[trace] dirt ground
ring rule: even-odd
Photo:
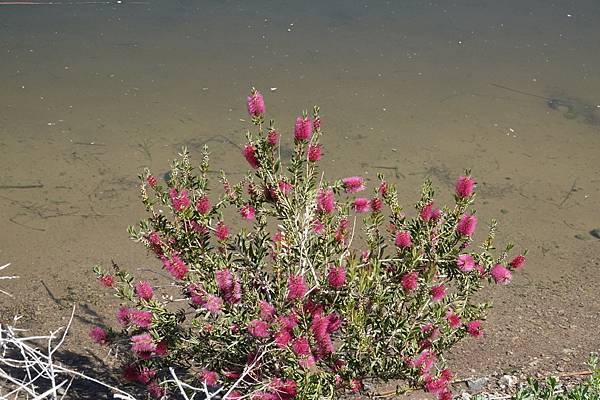
[[[115,262],[132,271],[159,270],[159,265],[127,237],[126,228],[144,216],[135,178],[147,165],[161,176],[182,145],[188,147],[197,161],[202,144],[209,144],[215,169],[224,168],[234,179],[245,166],[237,146],[242,144],[247,125],[244,98],[251,84],[263,89],[268,107],[289,146],[294,116],[316,103],[321,106],[325,130],[323,168],[328,176],[362,175],[373,180],[382,171],[399,185],[401,201],[410,208],[424,178],[431,177],[438,188],[439,202],[450,202],[455,177],[469,167],[478,182],[478,211],[482,225],[495,216],[499,222],[499,242],[511,241],[529,252],[527,265],[508,287],[492,287],[484,293],[494,301],[482,339],[464,341],[447,358],[458,378],[488,376],[559,373],[583,370],[589,353],[600,350],[600,240],[589,232],[600,227],[600,77],[596,72],[600,59],[595,47],[600,11],[593,1],[580,1],[576,10],[514,0],[503,2],[456,2],[452,8],[414,3],[368,6],[354,1],[309,9],[259,2],[266,7],[249,8],[238,2],[199,8],[190,0],[166,6],[90,7],[0,8],[0,24],[0,264],[13,263],[7,271],[21,278],[0,284],[15,297],[0,296],[0,320],[4,323],[21,314],[20,325],[42,333],[65,323],[74,304],[77,316],[65,346],[65,360],[85,366],[111,362],[103,350],[91,344],[86,333],[92,324],[112,324],[115,300],[94,281],[91,266]],[[558,98],[568,106],[551,107]]]

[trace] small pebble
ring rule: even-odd
[[[483,389],[487,383],[489,378],[483,377],[479,378],[476,378],[468,380],[467,383],[469,390],[474,391],[478,391]]]
[[[594,237],[598,239],[600,239],[600,228],[594,228],[596,229],[592,229],[589,233]]]
[[[515,376],[509,375],[503,375],[499,380],[498,384],[502,387],[509,388],[511,388],[515,386],[517,382],[517,378]]]

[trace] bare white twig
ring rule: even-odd
[[[56,362],[53,357],[64,342],[74,317],[75,307],[73,308],[69,321],[66,327],[53,331],[47,336],[35,336],[23,337],[18,333],[24,331],[9,325],[0,325],[0,398],[8,400],[9,396],[15,399],[19,399],[22,392],[26,398],[37,400],[47,399],[56,400],[65,398],[75,378],[86,380],[108,388],[115,392],[114,398],[129,400],[135,400],[134,396],[120,389],[77,371],[68,368]],[[39,341],[46,343],[46,349],[39,349]],[[17,322],[20,317],[15,317],[13,323]],[[58,338],[58,343],[54,343]]]
[[[16,279],[20,277],[18,276],[0,276],[0,280],[7,280]],[[2,289],[0,289],[0,293],[1,293],[10,297],[12,297],[14,296],[10,293]],[[10,266],[12,264],[8,263],[7,264],[0,266],[0,271],[1,271]]]

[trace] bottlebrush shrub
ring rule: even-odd
[[[356,176],[328,182],[319,170],[322,131],[319,107],[296,118],[294,130],[294,155],[285,168],[279,155],[280,136],[272,120],[266,125],[263,96],[254,89],[247,99],[253,125],[242,153],[252,169],[238,184],[231,184],[222,172],[220,180],[221,195],[209,189],[209,155],[206,147],[198,169],[193,167],[187,150],[175,161],[165,187],[147,170],[141,177],[141,198],[150,216],[129,233],[154,253],[171,277],[174,286],[158,288],[123,271],[111,273],[95,268],[101,282],[128,303],[116,312],[122,331],[94,328],[91,334],[96,343],[122,347],[125,379],[143,383],[155,398],[175,392],[169,377],[169,366],[183,374],[188,385],[218,389],[225,398],[278,399],[334,398],[346,391],[363,392],[363,380],[400,380],[412,387],[422,387],[443,399],[450,398],[450,370],[444,369],[443,354],[463,338],[481,336],[487,303],[475,303],[472,296],[487,283],[509,284],[512,271],[522,267],[526,258],[518,256],[508,263],[509,244],[498,256],[492,255],[496,222],[491,223],[487,238],[477,250],[471,243],[478,219],[471,207],[475,197],[473,179],[467,171],[456,183],[455,205],[438,209],[430,181],[424,182],[414,216],[407,216],[399,203],[396,188],[381,175],[369,196],[364,179]]]

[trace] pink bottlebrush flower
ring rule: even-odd
[[[149,235],[148,239],[151,244],[155,246],[161,246],[162,244],[160,237],[157,232],[153,232]]]
[[[154,351],[156,350],[156,345],[152,337],[149,333],[143,333],[143,334],[132,336],[130,340],[132,345],[132,351],[139,357],[143,359],[149,359]]]
[[[149,175],[146,179],[146,181],[150,187],[154,188],[156,186],[157,182],[157,178],[155,176],[151,175]]]
[[[195,208],[200,214],[205,215],[211,210],[211,206],[209,198],[206,196],[202,196],[197,202]]]
[[[298,363],[301,368],[308,369],[314,366],[316,363],[315,357],[311,354],[309,354],[304,356],[300,356]]]
[[[203,369],[201,373],[200,378],[207,386],[215,386],[218,380],[218,375],[216,372],[205,369]]]
[[[426,335],[429,339],[434,340],[438,338],[440,334],[440,329],[436,327],[432,324],[428,323],[421,328],[421,332]]]
[[[438,220],[441,215],[441,210],[435,208],[434,203],[430,202],[423,207],[419,214],[421,219],[425,222],[427,222],[431,220]]]
[[[412,271],[414,272],[407,273],[402,276],[401,281],[401,285],[406,293],[415,290],[418,286],[418,274],[416,271]]]
[[[382,200],[380,198],[376,197],[373,197],[370,202],[370,206],[373,212],[380,212],[382,208],[383,204]]]
[[[129,316],[131,323],[141,328],[146,329],[150,328],[152,324],[152,319],[153,315],[151,311],[146,311],[131,309],[129,312]]]
[[[261,114],[265,113],[265,107],[263,95],[257,90],[253,89],[250,94],[247,98],[247,107],[248,113],[252,116],[257,116]]]
[[[105,345],[109,343],[108,336],[107,332],[102,328],[101,327],[95,326],[90,330],[89,335],[92,340],[96,343],[98,344]]]
[[[346,218],[342,218],[344,219],[341,219],[335,233],[335,240],[340,243],[343,243],[346,239],[346,235],[348,234],[348,230],[349,222]]]
[[[439,378],[441,379],[432,379],[425,383],[425,390],[430,393],[438,395],[447,390],[448,384],[448,383],[445,379]]]
[[[331,334],[335,332],[341,327],[342,323],[342,319],[338,314],[334,313],[333,313],[326,316],[328,323],[327,332]]]
[[[412,237],[410,232],[408,231],[399,231],[396,233],[395,240],[395,245],[400,248],[405,249],[412,247]]]
[[[329,318],[325,317],[320,313],[314,313],[311,325],[311,330],[315,339],[318,341],[325,337],[328,333],[327,329],[329,324]]]
[[[336,359],[334,362],[334,366],[333,367],[334,371],[338,371],[342,369],[346,364],[346,362],[340,359]],[[340,383],[342,382],[338,382],[338,379],[339,375],[336,375],[336,383]]]
[[[280,231],[278,231],[273,235],[272,239],[274,243],[281,243],[283,242],[285,238],[284,234]]]
[[[452,372],[449,369],[445,369],[440,372],[440,378],[445,380],[445,381],[449,382],[452,380],[453,376]]]
[[[138,381],[139,377],[139,371],[137,367],[133,364],[128,364],[122,367],[121,377],[125,380],[129,382],[134,382]]]
[[[465,198],[470,197],[473,193],[474,181],[471,176],[460,176],[456,183],[456,191],[457,195],[461,198]]]
[[[333,342],[330,335],[328,331],[329,321],[328,317],[316,314],[313,317],[311,325],[311,330],[315,339],[317,346],[317,352],[319,357],[325,356],[332,353],[334,350]]]
[[[449,309],[446,314],[446,319],[448,323],[451,328],[455,329],[459,327],[461,323],[461,319],[459,315],[455,314],[453,310]]]
[[[311,353],[310,349],[310,345],[307,338],[303,337],[299,337],[295,339],[294,339],[292,343],[292,349],[295,354],[299,356],[302,355],[308,355]]]
[[[311,300],[306,300],[304,304],[304,310],[310,314],[311,316],[324,314],[323,313],[324,307],[322,304],[314,302]]]
[[[269,336],[269,326],[266,322],[256,319],[255,319],[251,321],[250,322],[248,326],[248,332],[253,336],[259,338],[264,338],[268,336]]]
[[[270,322],[272,321],[275,315],[276,311],[274,306],[268,302],[263,300],[262,299],[259,303],[260,313],[260,318],[265,321]]]
[[[338,267],[330,267],[328,274],[328,282],[330,286],[336,289],[340,289],[344,286],[346,278],[346,271],[344,267],[340,266]]]
[[[243,397],[242,393],[236,390],[234,390],[225,395],[224,400],[241,400]]]
[[[315,234],[319,235],[324,232],[325,227],[323,223],[318,219],[314,219],[312,223],[313,231]]]
[[[319,130],[321,126],[321,121],[320,117],[316,117],[318,118],[315,118],[314,122],[313,126],[314,125],[315,130]]]
[[[284,328],[279,328],[275,336],[275,342],[276,344],[279,348],[283,348],[287,346],[292,340],[292,336],[289,330]]]
[[[271,382],[269,386],[276,396],[276,400],[287,400],[294,399],[297,394],[297,385],[294,380],[288,379],[283,380],[278,378],[274,378]]]
[[[446,295],[447,288],[442,284],[431,287],[432,302],[433,301],[438,301],[444,298]]]
[[[483,334],[483,328],[480,320],[475,320],[467,323],[466,327],[469,334],[470,335],[474,337],[481,337]]]
[[[518,255],[512,259],[509,264],[512,268],[517,269],[518,269],[524,266],[526,262],[526,260],[525,256],[521,255]]]
[[[236,276],[233,275],[230,270],[224,269],[215,273],[216,280],[220,291],[223,297],[228,303],[233,304],[239,303],[241,299],[241,289],[240,284]]]
[[[175,211],[179,212],[190,206],[190,202],[187,190],[183,190],[179,192],[174,188],[169,189],[169,194],[171,201],[172,206]]]
[[[477,223],[477,219],[476,215],[472,214],[464,214],[459,221],[457,225],[457,231],[460,235],[465,236],[471,237],[475,231]]]
[[[384,196],[387,194],[388,188],[388,183],[385,181],[381,181],[380,185],[378,189],[378,193],[382,196]]]
[[[129,324],[130,320],[130,311],[128,308],[124,307],[120,307],[117,312],[116,317],[117,315],[117,321],[123,326],[125,326]]]
[[[227,300],[232,304],[236,304],[240,302],[242,297],[241,283],[240,282],[238,278],[234,276],[234,284],[231,296],[231,299]]]
[[[346,193],[354,193],[362,191],[365,189],[364,182],[363,178],[358,176],[352,176],[354,177],[349,177],[342,179],[342,182]]]
[[[296,120],[294,130],[294,136],[296,140],[303,141],[310,139],[312,132],[312,123],[309,117],[297,117]]]
[[[279,181],[278,183],[278,187],[281,192],[285,195],[289,194],[293,187],[291,184],[285,181]]]
[[[166,268],[171,274],[175,278],[179,280],[183,279],[187,274],[189,270],[184,262],[177,254],[173,254],[171,259],[166,266]]]
[[[135,290],[136,294],[140,299],[148,301],[149,300],[153,297],[153,290],[149,282],[145,281],[139,281],[135,286]]]
[[[156,346],[155,354],[161,357],[168,355],[168,348],[167,343],[163,340],[164,341],[160,341]]]
[[[289,300],[299,298],[303,298],[307,292],[307,288],[304,279],[303,275],[293,275],[288,278],[288,290],[287,299]]]
[[[178,207],[180,211],[181,210],[190,206],[191,203],[188,196],[188,192],[186,190],[182,190],[179,195],[179,203]]]
[[[460,254],[457,259],[456,263],[459,269],[464,272],[469,272],[474,269],[475,263],[473,257],[469,254]]]
[[[281,327],[291,331],[292,330],[297,326],[298,322],[298,317],[296,313],[292,311],[289,315],[282,316],[278,318],[278,323]]]
[[[428,222],[432,217],[433,213],[433,203],[427,203],[421,210],[419,215],[422,221]]]
[[[114,282],[114,277],[111,275],[106,274],[101,276],[98,279],[102,286],[106,287],[108,288],[113,286]]]
[[[354,210],[358,213],[363,213],[367,212],[371,210],[370,202],[368,198],[359,197],[354,200],[353,205]]]
[[[418,356],[411,360],[410,360],[409,364],[413,367],[420,368],[423,373],[428,373],[431,368],[437,361],[437,356],[430,350],[423,350]]]
[[[257,169],[258,169],[260,165],[259,161],[256,156],[256,147],[250,144],[246,144],[242,152],[245,158],[252,168]]]
[[[321,158],[322,149],[321,144],[312,144],[310,145],[309,145],[307,153],[308,153],[308,160],[311,162],[315,162],[320,160]]]
[[[492,277],[497,284],[506,285],[510,283],[512,279],[512,273],[506,268],[502,264],[497,264],[491,269],[490,273]]]
[[[222,241],[226,240],[229,236],[229,229],[227,225],[222,221],[221,221],[217,223],[215,230],[215,234],[218,240]]]
[[[194,220],[192,220],[188,222],[193,231],[199,234],[206,235],[210,232],[206,225],[198,223],[198,222]]]
[[[277,202],[279,199],[277,190],[274,187],[270,186],[269,187],[265,187],[264,192],[264,196],[267,202]]]
[[[190,298],[191,302],[196,305],[200,305],[204,304],[205,300],[204,298],[205,294],[205,292],[202,287],[198,284],[190,284],[185,290]]]
[[[362,380],[354,378],[356,379],[350,379],[350,387],[352,392],[355,393],[359,393],[364,389],[364,385],[362,381]]]
[[[255,209],[251,206],[249,205],[245,205],[241,207],[240,212],[241,215],[244,219],[249,220],[253,220],[255,216]]]
[[[221,298],[217,296],[211,294],[207,294],[206,299],[203,303],[202,306],[213,315],[216,315],[220,313],[223,302]]]
[[[317,194],[317,211],[323,213],[330,214],[334,211],[335,207],[334,197],[334,193],[332,189],[328,188],[329,189],[320,189]]]
[[[147,367],[143,367],[139,372],[137,380],[142,383],[146,384],[152,380],[156,375],[156,370],[151,369]]]
[[[148,394],[152,397],[156,399],[160,399],[164,397],[167,393],[167,389],[160,387],[160,385],[155,381],[151,381],[147,386]]]
[[[480,264],[476,264],[474,268],[479,272],[480,277],[484,277],[486,274],[485,268]]]
[[[368,250],[362,250],[361,253],[361,261],[366,264],[369,260],[370,256],[370,251]]]
[[[450,389],[446,389],[446,390],[439,394],[438,395],[437,400],[452,400],[454,396],[453,395]]]
[[[270,146],[276,146],[279,140],[279,134],[278,132],[274,130],[270,130],[267,135],[267,141]]]

